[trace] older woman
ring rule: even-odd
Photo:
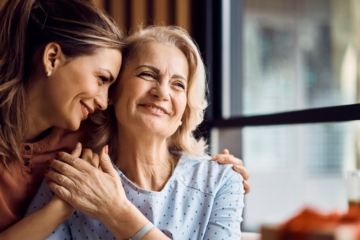
[[[111,232],[100,222],[78,211],[49,236],[50,239],[63,239],[70,237],[81,239],[111,239],[115,238],[148,239],[148,232],[161,230],[163,236],[157,239],[234,239],[240,239],[240,225],[243,206],[243,178],[231,169],[232,165],[220,165],[211,161],[205,152],[206,148],[205,140],[194,138],[193,132],[203,119],[204,110],[207,105],[205,94],[206,86],[204,66],[196,46],[184,30],[172,27],[150,27],[127,38],[126,47],[123,53],[123,67],[118,81],[114,87],[111,98],[113,103],[111,110],[117,118],[109,118],[106,137],[108,136],[111,156],[114,160],[116,170],[122,182],[124,193],[116,202],[112,201],[102,204],[112,204],[115,212],[120,203],[131,207],[145,215],[150,222],[144,223],[144,227],[132,237],[120,232]],[[51,199],[52,195],[46,184],[43,184],[30,207],[30,212]]]

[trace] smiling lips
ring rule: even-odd
[[[90,111],[86,105],[82,103],[81,104],[82,107],[81,107],[84,118],[86,120],[90,112]]]
[[[143,104],[139,105],[142,106],[151,110],[151,111],[156,113],[160,115],[164,114],[168,114],[168,112],[163,108],[162,107],[148,104]]]

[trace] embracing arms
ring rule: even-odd
[[[21,239],[43,239],[47,236],[59,225],[73,214],[74,210],[68,203],[61,199],[57,196],[54,197],[47,200],[44,206],[33,213],[25,217],[15,224],[0,233],[0,239],[14,240]],[[81,147],[76,147],[71,154],[74,157],[79,157],[81,154]]]
[[[118,174],[114,168],[106,152],[106,147],[99,155],[92,153],[92,150],[84,149],[82,156],[86,161],[72,156],[66,153],[60,153],[57,159],[52,160],[49,166],[56,171],[50,171],[45,175],[53,180],[48,185],[51,190],[73,206],[75,208],[87,215],[100,221],[110,230],[115,237],[125,239],[131,237],[149,221],[126,197]],[[225,152],[214,157],[219,161],[226,163],[231,161],[237,164],[242,165],[241,160],[237,159]],[[159,229],[154,228],[146,234],[143,239],[168,239]],[[99,162],[99,166],[97,169],[86,162]],[[240,181],[237,186],[243,191],[243,186]],[[233,175],[238,175],[234,171]],[[246,168],[244,173],[247,175]]]
[[[103,222],[115,236],[130,237],[134,235],[139,229],[145,225],[148,221],[132,204],[127,201],[122,189],[118,174],[114,170],[110,160],[106,154],[100,154],[100,157],[89,150],[84,150],[82,157],[86,159],[89,163],[78,158],[81,153],[81,148],[77,147],[71,155],[65,153],[57,160],[51,161],[50,166],[58,171],[67,174],[58,174],[54,171],[49,171],[46,175],[55,182],[50,182],[49,187],[55,192],[81,211]],[[29,215],[19,222],[1,233],[0,238],[9,239],[19,239],[24,238],[39,239],[43,239],[50,234],[60,223],[65,221],[74,212],[74,208],[61,199],[55,196],[50,202],[40,209]],[[246,169],[241,166],[242,162],[225,151],[221,154],[215,156],[214,159],[220,163],[233,163],[235,168],[236,164],[240,166],[240,172],[246,179],[247,174]],[[145,235],[143,239],[169,239],[156,228],[154,228]],[[104,200],[108,201],[108,206],[113,206],[110,208],[104,208]],[[71,184],[65,188],[67,180],[70,176]],[[89,164],[94,162],[101,167],[100,169]]]

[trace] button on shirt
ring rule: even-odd
[[[173,174],[166,184],[162,191],[158,192],[141,189],[131,182],[121,171],[117,169],[121,179],[127,198],[158,228],[171,239],[192,239],[197,240],[206,239],[240,239],[240,224],[242,220],[242,215],[244,192],[242,182],[244,178],[233,170],[231,165],[221,165],[208,159],[193,158],[183,154]],[[87,216],[77,210],[68,220],[59,226],[47,239],[115,239],[109,230],[100,222]],[[45,204],[53,197],[44,180],[37,194],[29,206],[28,213],[35,211]]]
[[[78,141],[80,141],[83,134],[81,131],[75,132],[54,128],[47,137],[38,142],[32,143],[25,143],[21,145],[22,152],[21,152],[24,163],[23,165],[17,162],[10,164],[10,171],[0,163],[0,231],[2,231],[14,224],[22,218],[26,210],[31,199],[35,194],[40,183],[43,178],[43,173],[47,165],[47,160],[54,159],[57,151],[64,151],[68,152],[73,149]]]

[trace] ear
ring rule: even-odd
[[[60,66],[64,63],[66,59],[59,44],[55,42],[50,42],[45,46],[43,54],[43,61],[45,73],[46,75],[48,72],[53,73]]]

